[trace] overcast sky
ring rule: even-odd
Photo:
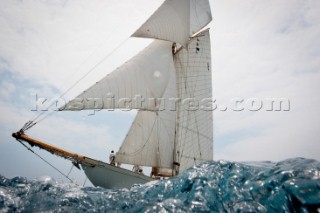
[[[264,160],[277,161],[295,157],[311,158],[320,160],[320,118],[319,114],[320,96],[320,0],[273,0],[267,1],[245,0],[211,0],[213,20],[210,25],[212,45],[213,92],[218,108],[214,112],[214,160],[224,159],[238,161],[259,161]],[[114,53],[67,95],[72,97],[123,63],[148,44],[150,40],[129,38],[132,33],[150,16],[163,1],[157,0],[55,1],[13,1],[0,0],[0,136],[0,173],[6,177],[23,176],[30,178],[39,178],[47,175],[59,179],[60,175],[11,138],[11,133],[18,130],[39,112],[30,111],[36,108],[35,93],[40,97],[54,98],[58,96],[103,58],[117,48]],[[62,148],[105,161],[111,149],[118,149],[135,116],[135,112],[99,112],[94,115],[87,111],[56,113],[41,122],[31,129],[28,134]],[[269,99],[282,98],[290,102],[290,111],[266,111]],[[51,155],[36,148],[37,152],[67,173],[71,166],[70,162]],[[263,104],[261,110],[251,112],[250,101],[254,99]],[[80,185],[84,181],[84,176],[74,170],[72,176]],[[244,100],[238,107],[243,107],[243,111],[234,111],[234,100]]]

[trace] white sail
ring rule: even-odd
[[[122,145],[116,155],[116,161],[118,162],[136,165],[150,166],[154,167],[171,169],[173,164],[173,153],[175,136],[176,118],[176,112],[174,106],[171,105],[170,99],[176,97],[176,83],[175,70],[169,74],[171,75],[166,89],[162,97],[159,102],[160,106],[159,110],[154,112],[148,111],[139,111]]]
[[[158,107],[155,102],[152,102],[153,99],[162,97],[169,80],[169,73],[174,72],[174,68],[172,56],[172,43],[167,41],[155,40],[141,52],[130,60],[114,71],[106,76],[67,104],[62,110],[104,109],[117,109],[121,108],[142,109],[154,110]]]
[[[210,7],[208,0],[166,0],[152,16],[131,36],[137,37],[154,38],[159,39],[166,40],[179,43],[184,46],[186,46],[190,36],[197,32],[209,23],[212,19]]]
[[[176,72],[170,74],[170,79],[162,100],[166,102],[165,106],[162,111],[153,112],[145,111],[139,111],[137,116],[125,140],[116,156],[117,161],[124,163],[133,164],[163,168],[172,168],[174,160],[180,163],[180,172],[190,167],[195,164],[213,159],[213,123],[212,112],[204,100],[211,100],[212,96],[210,39],[208,31],[204,31],[191,40],[188,45],[188,49],[181,49],[174,57]],[[198,103],[198,108],[188,108],[187,99]],[[167,101],[171,98],[178,98],[177,108],[172,107],[173,102]],[[172,156],[175,150],[176,156]],[[200,108],[202,103],[204,108]]]
[[[209,1],[207,0],[190,0],[190,35],[193,35],[198,32],[208,24],[211,22],[212,18],[212,16]]]
[[[157,112],[145,111],[139,111],[122,145],[116,155],[116,161],[118,162],[137,165],[166,168],[172,168],[173,156],[174,136],[175,112],[169,112],[161,111]]]
[[[178,108],[176,144],[176,161],[180,162],[180,172],[188,168],[197,163],[207,161],[213,159],[213,129],[212,112],[209,108],[201,109],[201,104],[207,107],[202,101],[212,97],[211,64],[210,38],[208,30],[201,33],[191,40],[188,46],[188,50],[182,48],[174,57],[175,66],[177,73],[177,79],[178,97],[182,100],[189,100],[199,103],[199,108],[191,106],[186,102],[180,102]]]

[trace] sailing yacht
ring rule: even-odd
[[[209,29],[204,29],[212,19],[210,7],[208,0],[166,0],[142,26],[133,33],[132,37],[138,37],[148,39],[154,39],[152,43],[131,59],[77,96],[59,110],[64,111],[72,111],[102,109],[137,109],[138,112],[121,146],[114,156],[117,163],[151,167],[153,173],[149,176],[138,173],[81,155],[61,149],[28,136],[25,132],[36,123],[30,120],[20,131],[12,134],[18,141],[42,148],[58,156],[66,158],[83,170],[86,175],[93,185],[108,188],[128,188],[135,184],[145,183],[163,177],[172,177],[180,173],[198,163],[213,160],[213,133],[212,98],[212,81],[211,50]]]

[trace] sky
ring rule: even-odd
[[[218,108],[214,112],[214,160],[247,161],[278,161],[295,157],[310,158],[320,160],[320,118],[319,114],[320,94],[320,2],[316,0],[274,0],[266,1],[244,0],[210,0],[213,20],[210,24],[213,75],[213,94]],[[26,122],[39,114],[36,110],[36,97],[52,99],[58,97],[71,85],[83,76],[88,70],[107,56],[100,66],[85,78],[67,94],[66,98],[73,97],[129,59],[151,42],[147,39],[128,38],[161,4],[163,0],[136,0],[80,1],[58,0],[10,1],[0,0],[0,168],[0,174],[8,177],[23,176],[31,179],[49,176],[62,181],[66,181],[61,175],[19,144],[11,137],[11,133],[19,130]],[[111,150],[118,150],[135,116],[135,111],[126,112],[118,111],[113,112],[101,111],[94,114],[90,111],[55,113],[43,120],[31,129],[28,134],[47,142],[71,151],[105,161]],[[35,151],[67,174],[72,166],[70,162],[35,148]],[[86,177],[74,168],[69,176],[82,186]],[[270,110],[270,100],[282,99],[285,103],[280,111]]]

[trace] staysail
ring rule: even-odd
[[[135,165],[166,168],[172,168],[173,154],[175,124],[175,112],[167,112],[163,111],[157,112],[143,111],[139,111],[122,145],[116,155],[117,162],[125,163]]]
[[[176,119],[177,113],[175,107],[175,100],[171,99],[177,97],[176,88],[176,78],[175,71],[169,73],[169,81],[165,91],[161,99],[158,99],[159,103],[159,107],[157,111],[139,111],[122,145],[116,155],[116,159],[118,162],[136,165],[148,166],[162,168],[172,168],[174,144],[175,137]]]

